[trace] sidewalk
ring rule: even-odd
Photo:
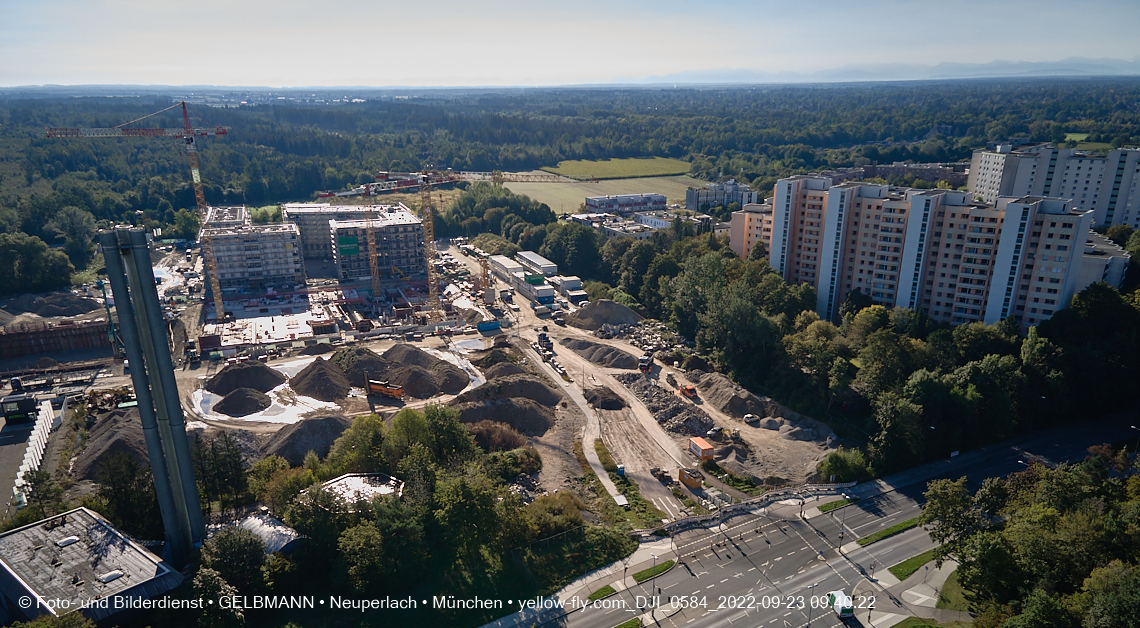
[[[582,607],[590,594],[608,584],[618,591],[630,588],[633,581],[632,574],[652,567],[654,563],[653,554],[657,555],[656,563],[678,559],[670,550],[671,540],[666,538],[643,543],[627,558],[594,571],[572,582],[548,597],[543,609],[525,609],[486,624],[481,628],[505,628],[528,627],[534,624],[540,624],[556,619]],[[651,618],[647,613],[644,619],[650,620],[667,616],[658,612]],[[644,584],[649,589],[651,580],[646,580]]]
[[[886,578],[875,582],[863,580],[854,589],[851,597],[876,596],[874,608],[865,610],[867,619],[864,623],[869,628],[888,628],[911,616],[932,619],[941,622],[961,621],[970,623],[975,619],[967,612],[936,608],[945,580],[958,568],[958,563],[947,560],[939,570],[932,560],[900,583],[888,571],[883,574]],[[855,612],[860,619],[865,615],[862,608]],[[887,577],[897,584],[889,584]]]

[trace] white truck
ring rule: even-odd
[[[853,618],[855,614],[854,605],[852,599],[841,590],[828,592],[828,603],[839,619],[846,619]]]

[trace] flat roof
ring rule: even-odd
[[[378,213],[373,216],[371,220],[372,224],[376,227],[381,227],[401,225],[417,225],[422,224],[421,219],[413,214],[410,210],[405,209],[384,213]],[[367,228],[369,220],[365,219],[339,220],[329,220],[330,229],[335,230],[343,228]]]
[[[536,253],[531,251],[521,251],[516,254],[516,258],[521,258],[532,264],[539,266],[556,266],[556,264]]]
[[[404,483],[396,478],[380,473],[353,473],[343,475],[328,481],[319,486],[324,490],[328,490],[340,496],[350,503],[370,500],[376,497],[386,495],[401,495]]]
[[[703,449],[712,449],[712,446],[704,439],[700,437],[691,437],[691,441],[696,444]]]
[[[326,203],[296,203],[294,204],[282,204],[282,211],[292,214],[314,214],[337,213],[364,213],[372,211],[378,214],[397,211],[406,211],[411,212],[409,208],[401,203],[376,205],[333,205]]]
[[[249,217],[248,212],[245,206],[238,206],[216,207],[208,207],[206,225],[217,222],[233,222],[242,223],[246,222]]]
[[[130,594],[153,597],[163,594],[179,584],[183,578],[158,557],[133,541],[94,512],[81,507],[0,535],[0,565],[31,595],[42,599],[67,599],[73,601],[70,610],[74,610],[84,601],[119,595],[131,589],[147,586]],[[103,609],[103,617],[115,611],[112,603],[110,609]],[[69,609],[60,609],[59,614],[65,614]]]

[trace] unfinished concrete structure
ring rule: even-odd
[[[380,207],[385,211],[376,211],[372,218],[379,274],[383,278],[409,280],[426,278],[425,238],[422,221],[403,205]],[[344,280],[368,280],[371,276],[371,265],[368,248],[367,219],[351,220],[333,220],[329,222],[326,234],[339,277]]]
[[[283,220],[295,224],[299,230],[302,256],[307,259],[333,260],[335,256],[334,248],[329,236],[331,221],[349,221],[366,219],[370,213],[377,217],[399,210],[410,211],[404,204],[388,205],[333,205],[326,203],[291,203],[282,205]]]
[[[213,245],[221,288],[261,292],[271,287],[281,290],[287,290],[305,282],[305,273],[300,251],[300,236],[296,225],[289,223],[253,225],[246,207],[210,207],[203,234],[209,237]]]

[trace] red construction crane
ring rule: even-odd
[[[202,229],[201,234],[201,242],[215,308],[216,320],[220,322],[225,319],[225,315],[215,256],[205,230],[208,211],[200,176],[196,142],[197,137],[225,135],[229,132],[228,128],[217,126],[213,128],[195,128],[191,125],[185,101],[183,101],[162,110],[112,128],[47,128],[47,137],[52,138],[78,137],[83,138],[132,137],[168,137],[180,139],[184,141],[191,168],[193,184]],[[123,128],[129,125],[181,106],[184,124],[182,128]]]

